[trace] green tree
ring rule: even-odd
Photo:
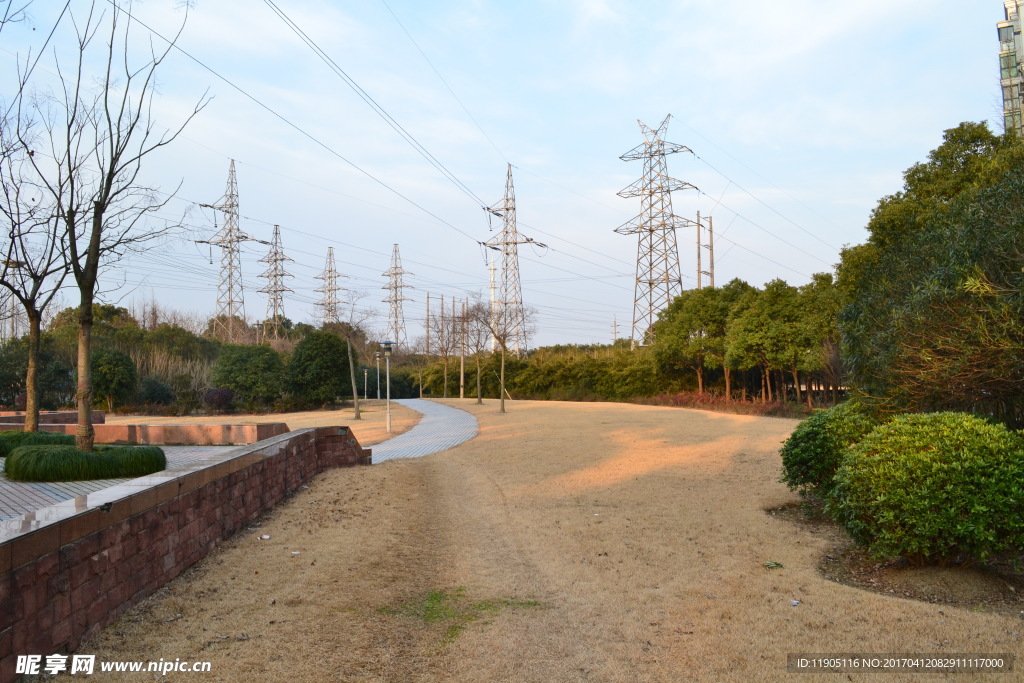
[[[1024,286],[1024,223],[1021,219],[1024,188],[1024,146],[1015,138],[993,136],[980,124],[965,124],[948,132],[942,146],[908,172],[905,192],[882,200],[869,226],[871,234],[868,245],[844,251],[838,286],[847,303],[840,315],[840,327],[844,360],[857,391],[889,410],[961,410],[996,416],[1014,425],[1024,424],[1024,410],[1018,389],[1024,379],[1024,332],[1020,323]],[[912,216],[914,220],[903,220],[901,231],[893,229],[894,219],[881,226],[875,219],[884,212],[886,216]],[[974,131],[977,144],[965,145],[963,131]]]
[[[284,363],[280,355],[267,345],[251,346],[228,345],[223,348],[212,373],[212,383],[217,387],[223,387],[235,391],[249,406],[266,405],[283,395],[286,384],[286,371]]]
[[[105,397],[108,411],[114,410],[115,399],[123,401],[129,399],[134,392],[137,380],[136,366],[128,355],[119,351],[99,350],[92,355],[91,369],[94,392],[99,395]]]
[[[290,380],[293,391],[300,396],[325,406],[352,390],[348,362],[348,344],[339,335],[326,331],[314,331],[307,334],[296,346],[289,365]]]

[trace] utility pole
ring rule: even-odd
[[[413,275],[402,268],[398,244],[394,244],[390,268],[381,275],[389,278],[388,284],[382,288],[389,292],[388,297],[382,301],[390,304],[389,322],[388,333],[390,340],[394,341],[398,349],[404,350],[407,345],[407,340],[402,302],[412,300],[404,296],[404,289],[409,286],[404,284],[403,275]]]
[[[316,304],[319,309],[322,325],[339,322],[339,315],[338,292],[343,289],[338,283],[338,278],[343,276],[336,269],[333,247],[329,247],[324,271],[314,279],[322,280],[324,284],[313,291],[324,295]]]
[[[712,215],[707,217],[708,241],[704,246],[708,251],[708,257],[709,267],[706,273],[709,278],[709,283],[712,288],[715,288],[714,267],[714,242],[713,219]]]
[[[242,340],[245,322],[244,302],[240,255],[240,243],[250,238],[240,231],[238,216],[238,194],[235,161],[231,158],[226,189],[224,194],[216,204],[201,204],[200,206],[221,211],[224,216],[224,225],[211,240],[198,242],[220,247],[222,251],[220,275],[218,287],[217,311],[213,326],[214,335],[230,343],[236,343]]]
[[[518,357],[522,355],[527,349],[525,314],[523,307],[518,258],[518,244],[534,244],[543,247],[546,246],[520,234],[517,229],[515,194],[512,175],[512,165],[508,164],[505,192],[503,199],[490,207],[483,207],[489,214],[502,219],[502,231],[492,239],[480,244],[501,253],[502,262],[499,287],[500,295],[497,304],[497,323],[496,328],[502,331],[506,346]]]
[[[465,362],[466,340],[466,320],[467,316],[468,300],[463,302],[462,309],[462,315],[460,319],[460,347],[460,399],[465,398],[464,392],[465,388]]]
[[[285,270],[283,264],[292,260],[284,255],[282,248],[279,226],[275,224],[271,249],[267,256],[259,260],[268,265],[267,270],[259,277],[267,279],[268,285],[258,291],[268,294],[267,314],[263,324],[264,339],[280,340],[285,336],[282,324],[284,318],[283,299],[283,292],[294,292],[285,286],[283,277],[294,277]]]
[[[646,141],[620,157],[623,161],[640,160],[644,161],[644,176],[617,194],[624,198],[640,197],[641,201],[641,213],[631,221],[614,230],[621,235],[638,235],[638,242],[633,319],[631,337],[633,347],[650,343],[651,329],[659,311],[667,307],[682,290],[682,285],[675,229],[692,226],[693,221],[675,216],[672,209],[671,191],[697,188],[688,183],[670,178],[667,173],[666,155],[691,151],[686,147],[664,141],[663,136],[672,115],[668,115],[657,129],[653,129],[638,121]]]
[[[613,317],[613,331],[612,346],[614,347],[616,343],[618,338],[618,334],[617,317]]]

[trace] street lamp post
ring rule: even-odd
[[[364,400],[368,400],[368,369],[364,368]]]
[[[386,408],[386,424],[387,432],[391,433],[392,429],[392,425],[390,403],[390,358],[394,342],[389,341],[385,341],[380,343],[384,351],[386,366],[386,395],[387,399]]]
[[[377,389],[377,400],[380,400],[380,360],[383,354],[379,351],[374,353],[374,357],[376,361],[377,377],[376,387]]]

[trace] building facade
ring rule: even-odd
[[[1006,131],[1015,131],[1019,136],[1024,137],[1024,120],[1022,120],[1022,101],[1024,78],[1024,45],[1021,33],[1021,10],[1024,3],[1020,0],[1004,0],[1005,19],[997,24],[999,47],[1000,82],[1002,90],[1004,125]]]

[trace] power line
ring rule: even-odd
[[[400,124],[352,78],[293,20],[271,0],[263,0],[274,13],[337,75],[394,130],[426,160],[479,206],[484,202]]]
[[[211,74],[312,142],[382,187],[447,227],[476,242],[473,236],[446,220],[438,216],[346,157],[315,136],[305,130],[206,64],[134,16],[128,10],[120,9],[124,12],[141,26]],[[108,3],[116,7],[114,0],[107,0]]]

